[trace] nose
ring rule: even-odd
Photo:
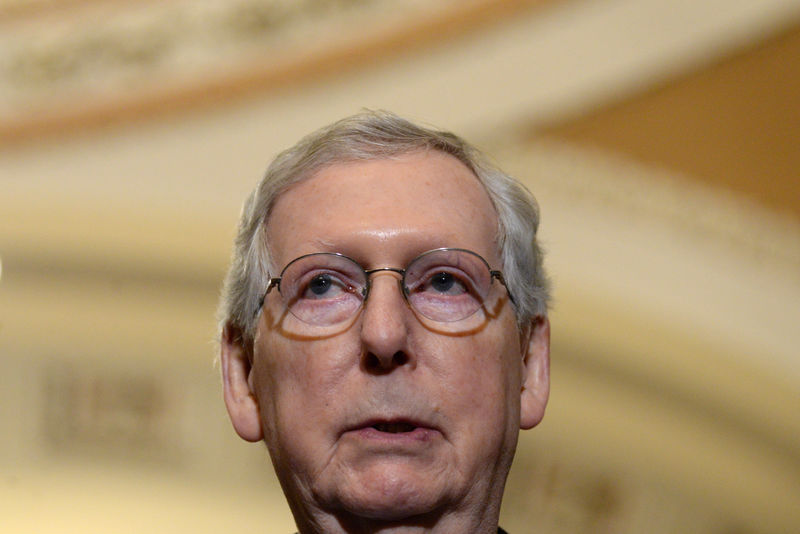
[[[408,304],[403,296],[398,273],[385,272],[373,272],[368,298],[364,304],[361,326],[361,338],[363,349],[363,365],[369,371],[375,373],[387,373],[400,366],[410,363],[408,348],[408,325],[407,321],[409,313]]]

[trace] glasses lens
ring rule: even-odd
[[[305,323],[322,326],[335,325],[353,316],[362,304],[366,281],[363,269],[351,260],[338,254],[320,253],[306,256],[296,259],[285,268],[281,276],[280,292],[287,308],[292,314]]]
[[[417,312],[430,319],[440,322],[452,322],[467,318],[481,308],[491,286],[491,276],[489,268],[485,261],[476,254],[468,251],[451,249],[431,251],[419,257],[407,268],[405,276],[405,289],[409,303]]]

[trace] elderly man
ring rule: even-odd
[[[538,217],[535,201],[521,185],[486,162],[474,149],[453,134],[423,128],[388,113],[366,112],[340,121],[310,135],[277,157],[244,207],[220,309],[221,363],[225,403],[236,432],[245,440],[265,442],[300,533],[497,533],[501,500],[520,429],[531,428],[542,420],[549,391],[549,325],[547,317],[547,285],[536,240]]]

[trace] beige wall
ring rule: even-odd
[[[265,532],[292,532],[292,524],[262,446],[239,442],[226,419],[214,364],[214,310],[240,203],[272,155],[308,130],[364,106],[384,107],[461,132],[477,141],[531,188],[542,204],[542,236],[556,287],[553,315],[553,395],[544,424],[522,437],[502,520],[510,532],[579,532],[790,532],[800,527],[800,421],[796,409],[800,386],[797,322],[800,297],[800,222],[745,191],[732,193],[665,161],[642,160],[619,145],[590,147],[585,139],[564,134],[586,112],[634,99],[642,88],[682,77],[776,34],[798,19],[796,2],[736,3],[704,2],[666,7],[657,2],[588,2],[470,2],[467,17],[448,3],[437,13],[408,1],[405,18],[385,18],[385,5],[377,1],[369,14],[382,31],[349,51],[383,42],[382,53],[344,65],[340,75],[327,71],[194,103],[179,113],[131,115],[119,86],[99,93],[113,103],[105,128],[85,113],[55,128],[50,110],[72,109],[45,90],[26,113],[8,103],[19,96],[5,86],[2,125],[37,124],[35,117],[51,117],[41,136],[8,135],[0,146],[0,381],[0,530],[10,532],[220,532],[255,524]],[[418,33],[399,31],[413,21],[458,30],[403,52],[405,42],[384,39],[390,33],[414,41]],[[52,11],[10,15],[0,3],[0,27],[35,32]],[[108,4],[76,2],[67,13],[76,19]],[[156,69],[147,83],[158,89],[175,81]],[[344,12],[329,20],[351,25],[363,14]],[[253,52],[227,51],[254,69]],[[76,81],[98,91],[90,76]],[[120,13],[143,8],[121,2]],[[713,18],[722,3],[729,16]]]

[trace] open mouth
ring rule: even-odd
[[[418,427],[408,422],[380,422],[372,425],[372,429],[373,428],[381,432],[397,434],[395,433],[405,433],[413,431]]]
[[[346,431],[352,438],[375,444],[377,446],[411,446],[415,443],[428,443],[440,434],[439,430],[427,422],[410,418],[390,417],[379,417],[357,423]]]

